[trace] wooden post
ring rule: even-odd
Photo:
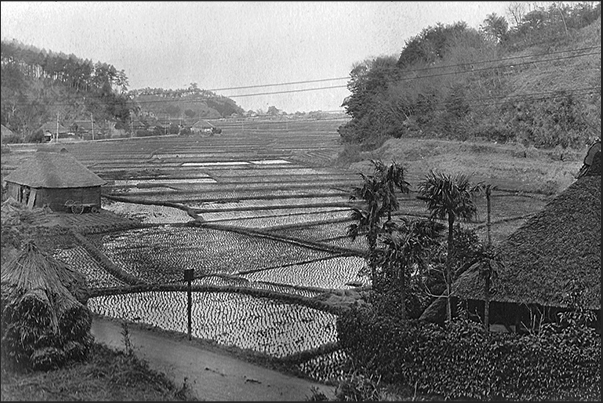
[[[191,332],[192,326],[192,296],[191,283],[194,278],[194,269],[184,269],[184,279],[188,282],[187,291],[187,297],[188,305],[187,303],[188,333],[188,339],[191,340],[192,338],[192,330]]]
[[[491,239],[491,187],[487,185],[486,189],[487,209],[487,245],[489,246],[492,244]]]

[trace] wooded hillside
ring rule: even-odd
[[[77,127],[94,124],[97,138],[107,137],[112,130],[126,134],[134,130],[168,124],[159,119],[186,118],[190,119],[227,117],[244,111],[232,100],[198,88],[194,83],[187,89],[180,90],[150,89],[128,91],[128,78],[123,70],[118,70],[112,65],[81,58],[72,54],[68,55],[34,47],[15,40],[7,41],[2,40],[0,60],[1,68],[1,124],[16,134],[8,138],[3,138],[3,142],[42,141],[43,135],[41,128],[44,124],[57,122],[68,130],[77,132]]]
[[[365,60],[356,64],[351,71],[348,87],[352,93],[342,104],[352,119],[338,130],[345,143],[358,144],[367,149],[377,147],[390,137],[421,137],[459,139],[485,139],[498,142],[519,142],[537,147],[581,147],[600,137],[601,83],[601,32],[600,3],[585,2],[572,5],[554,3],[548,8],[533,6],[530,12],[523,8],[527,3],[511,3],[509,10],[515,20],[513,26],[503,17],[491,13],[476,31],[463,22],[426,28],[408,41],[399,55],[385,56]]]

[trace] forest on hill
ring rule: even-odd
[[[547,7],[526,3],[509,3],[508,12],[513,22],[495,14],[489,14],[478,29],[469,28],[465,22],[427,27],[407,41],[400,54],[367,59],[352,66],[348,87],[352,94],[344,100],[343,105],[351,120],[339,128],[339,134],[346,145],[368,150],[376,148],[389,138],[414,137],[444,138],[461,140],[478,139],[500,142],[515,142],[542,148],[579,148],[600,137],[601,91],[601,33],[600,2],[586,2],[567,4],[556,2]]]
[[[12,131],[15,135],[3,136],[3,142],[43,141],[42,125],[58,123],[69,131],[76,131],[93,123],[96,129],[96,139],[121,133],[128,135],[135,129],[156,128],[162,124],[168,127],[170,118],[188,118],[194,121],[200,118],[216,118],[225,117],[245,112],[233,100],[198,88],[195,83],[183,90],[146,89],[130,91],[127,74],[110,64],[83,59],[73,54],[68,55],[34,47],[15,40],[2,40],[0,56],[1,74],[1,104],[0,119],[2,125]]]
[[[201,118],[208,119],[229,117],[233,115],[242,115],[246,112],[231,99],[227,97],[217,95],[211,91],[200,89],[196,83],[191,83],[189,87],[184,89],[174,89],[148,88],[137,90],[131,90],[128,94],[134,99],[141,109],[158,117],[162,117],[166,119],[197,119]]]

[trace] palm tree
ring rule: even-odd
[[[473,201],[473,196],[480,188],[471,184],[468,176],[461,174],[453,176],[431,170],[423,182],[420,183],[418,189],[420,194],[419,199],[424,200],[427,204],[427,208],[431,213],[431,219],[447,219],[448,223],[448,234],[447,245],[448,249],[445,268],[445,278],[447,290],[447,316],[449,322],[452,318],[451,299],[451,288],[452,278],[451,267],[452,263],[453,231],[455,221],[460,220],[471,220],[477,213],[477,209]]]
[[[400,292],[401,317],[404,321],[407,317],[406,296],[412,271],[416,269],[422,272],[427,266],[427,258],[430,248],[437,243],[437,239],[443,226],[437,222],[424,220],[419,221],[402,218],[397,222],[390,222],[386,230],[380,234],[383,247],[374,251],[375,256],[374,262],[381,267],[390,281],[394,282]]]
[[[369,265],[371,269],[371,280],[374,281],[375,277],[375,267],[372,263],[371,258],[376,248],[382,211],[380,204],[380,200],[381,183],[377,178],[361,174],[364,184],[360,187],[354,187],[350,196],[350,200],[362,200],[364,203],[364,207],[353,207],[351,212],[350,217],[355,222],[349,225],[347,230],[347,234],[353,241],[361,234],[366,234],[369,251]]]
[[[382,217],[387,213],[388,222],[391,222],[391,212],[398,209],[399,205],[395,191],[399,190],[403,193],[409,193],[409,183],[404,180],[404,168],[393,161],[389,167],[377,160],[370,160],[374,168],[373,175],[360,174],[363,180],[363,186],[352,188],[350,199],[363,201],[364,207],[353,207],[350,217],[355,222],[348,226],[347,235],[354,241],[360,233],[365,233],[369,249],[368,260],[371,271],[372,280],[375,280],[376,268],[372,258],[377,245],[378,235],[382,229],[380,225]]]
[[[409,193],[410,184],[405,180],[404,171],[404,167],[393,161],[391,165],[387,166],[379,160],[371,160],[371,162],[374,166],[375,173],[380,179],[382,186],[382,195],[383,209],[388,213],[388,222],[391,221],[391,212],[399,209],[399,203],[396,194],[396,189],[405,194]]]

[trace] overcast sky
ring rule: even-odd
[[[478,28],[489,13],[504,15],[509,2],[173,2],[2,2],[1,7],[1,36],[3,40],[15,39],[36,47],[112,64],[116,69],[125,71],[131,89],[150,87],[185,88],[196,82],[200,88],[212,90],[235,87],[348,77],[353,64],[374,56],[399,55],[406,41],[429,26],[464,21],[471,27]],[[248,89],[220,90],[216,93],[232,97],[245,110],[267,109],[271,105],[288,112],[319,110],[328,111],[340,109],[344,98],[350,94],[345,87],[347,80],[342,80]],[[241,97],[235,95],[295,90],[330,86],[344,87],[325,90]]]

